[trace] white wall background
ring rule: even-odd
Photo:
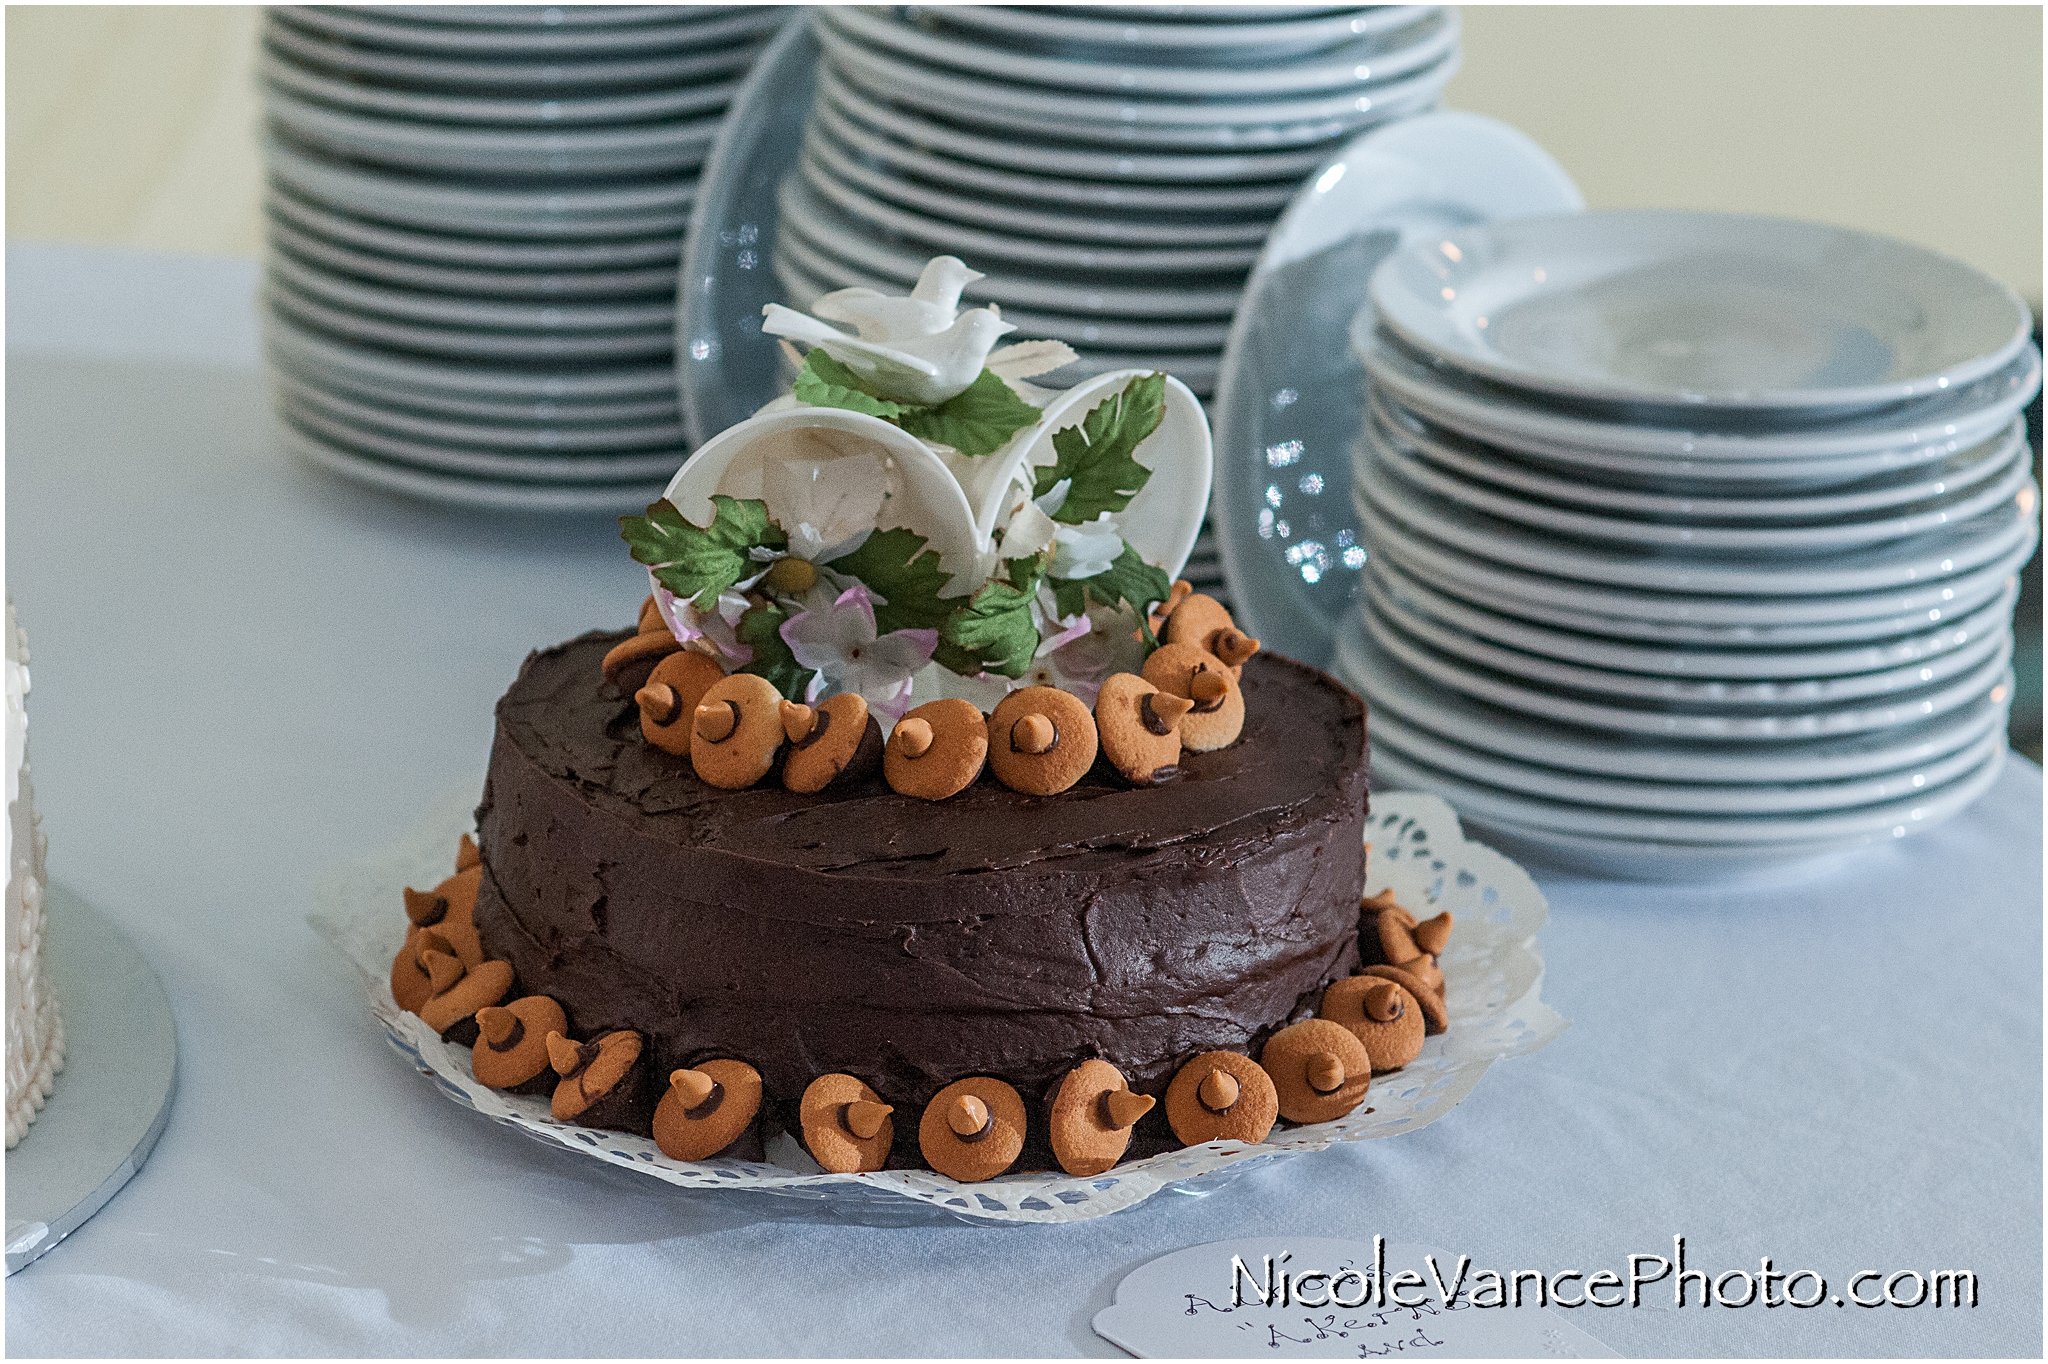
[[[2042,261],[2042,10],[2035,6],[1471,6],[1464,7],[1466,67],[1449,89],[1449,103],[1514,122],[1548,147],[1578,179],[1592,206],[1684,206],[1785,214],[1886,232],[1953,254],[1999,276],[2040,308]],[[7,235],[239,257],[260,254],[258,104],[251,71],[259,11],[245,7],[9,7],[6,12]]]

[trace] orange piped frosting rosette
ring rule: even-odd
[[[1096,723],[1087,706],[1074,694],[1048,686],[1028,686],[1007,694],[987,719],[988,762],[998,780],[1011,789],[1027,795],[1051,796],[1071,788],[1093,766],[1097,753]]]
[[[1135,1124],[1156,1105],[1152,1097],[1131,1092],[1122,1073],[1108,1061],[1089,1058],[1065,1075],[1050,1106],[1048,1121],[1050,1141],[1059,1164],[1069,1175],[1088,1176],[1102,1173],[1113,1167],[1127,1151]]]
[[[743,789],[755,785],[771,771],[786,739],[781,714],[782,697],[773,684],[754,674],[732,673],[707,687],[693,713],[690,755],[695,772],[706,783],[725,789]]]
[[[864,698],[856,693],[844,693],[825,698],[814,707],[785,699],[778,708],[790,747],[785,759],[782,776],[786,789],[802,794],[816,793],[839,781],[856,782],[869,776],[880,765],[884,738]]]
[[[730,1149],[751,1129],[761,1107],[763,1091],[761,1077],[753,1067],[737,1060],[716,1059],[670,1073],[668,1087],[653,1114],[652,1135],[658,1147],[672,1159],[691,1161],[708,1159]]]
[[[479,1009],[499,1003],[511,990],[514,979],[513,967],[502,961],[484,961],[471,971],[458,960],[430,950],[422,953],[422,965],[426,967],[436,991],[416,1012],[422,1020],[446,1039],[459,1045],[472,1045],[479,1031],[474,1016]]]
[[[546,1040],[552,1066],[559,1078],[553,1092],[551,1111],[555,1120],[650,1135],[652,1116],[644,1085],[643,1041],[637,1031],[617,1030],[580,1044],[559,1033],[550,1033]]]
[[[1327,986],[1319,1004],[1317,1016],[1346,1028],[1365,1046],[1375,1072],[1399,1071],[1419,1055],[1426,1033],[1425,1016],[1417,999],[1398,982],[1376,976],[1356,975]]]
[[[1279,1114],[1291,1122],[1313,1123],[1330,1121],[1350,1113],[1365,1098],[1373,1066],[1364,1044],[1345,1027],[1324,1018],[1308,1019],[1278,1030],[1265,1042],[1259,1062],[1274,1083]]]
[[[885,1166],[894,1139],[893,1106],[882,1103],[875,1091],[854,1076],[835,1073],[817,1077],[806,1089],[799,1103],[800,1123],[805,1147],[824,1170],[833,1173],[876,1172]]]
[[[638,708],[643,737],[653,746],[678,756],[691,756],[695,713],[706,692],[725,676],[715,661],[700,651],[679,649],[663,656],[653,667],[646,680],[632,693]]]
[[[1245,721],[1245,702],[1234,672],[1212,654],[1193,643],[1162,644],[1146,661],[1142,677],[1161,691],[1190,700],[1191,707],[1178,726],[1183,749],[1196,753],[1215,751],[1236,742]]]
[[[1018,1091],[1003,1081],[981,1075],[959,1080],[941,1090],[926,1108],[919,1124],[920,1151],[933,1169],[966,1184],[995,1178],[1012,1166],[1022,1151],[1027,1113]]]
[[[944,800],[976,781],[986,761],[990,744],[985,717],[971,702],[958,698],[941,698],[913,708],[896,723],[884,751],[883,768],[888,785],[898,793],[928,800]]]
[[[567,1033],[567,1019],[560,1004],[548,996],[534,995],[479,1009],[475,1015],[479,1034],[472,1048],[471,1069],[478,1082],[492,1088],[517,1093],[549,1093],[556,1084],[546,1040],[549,1033]]]
[[[1094,714],[1102,753],[1125,780],[1136,786],[1155,785],[1178,776],[1181,743],[1178,726],[1192,705],[1184,699],[1165,693],[1137,674],[1119,673],[1106,678],[1099,690]]]
[[[1213,1051],[1200,1054],[1182,1066],[1169,1085],[1165,1100],[1168,1122],[1184,1146],[1219,1140],[1263,1142],[1279,1115],[1278,1098],[1271,1076],[1248,1056],[1233,1051]]]

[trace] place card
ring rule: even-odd
[[[1118,1285],[1113,1303],[1093,1318],[1096,1333],[1137,1357],[1266,1357],[1299,1358],[1476,1357],[1616,1358],[1620,1356],[1554,1310],[1531,1303],[1494,1307],[1475,1305],[1470,1284],[1456,1283],[1458,1256],[1424,1245],[1313,1238],[1264,1237],[1205,1244],[1170,1253],[1134,1269]]]

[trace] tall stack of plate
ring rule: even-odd
[[[1900,242],[1808,224],[1728,215],[1638,211],[1540,218],[1451,230],[1398,251],[1376,273],[1353,337],[1369,378],[1368,418],[1356,451],[1353,491],[1369,556],[1360,613],[1338,640],[1339,670],[1369,698],[1377,779],[1439,791],[1474,823],[1605,869],[1655,877],[1780,862],[1916,833],[1963,808],[1994,780],[2005,753],[2016,574],[2038,543],[2037,500],[2021,413],[2042,380],[2027,309],[2013,293],[1969,267]]]
[[[356,479],[435,500],[532,509],[630,509],[651,500],[686,454],[673,371],[677,260],[698,171],[733,91],[787,12],[743,7],[280,6],[267,13],[260,59],[268,138],[266,339],[286,441],[297,454]]]
[[[1207,396],[1244,281],[1274,220],[1307,175],[1353,132],[1433,105],[1459,64],[1457,15],[1446,7],[903,7],[822,7],[815,30],[823,48],[814,103],[796,170],[781,185],[774,267],[794,305],[850,284],[902,291],[930,255],[955,254],[988,274],[967,296],[999,305],[1023,336],[1067,341],[1082,355],[1054,383],[1135,365],[1165,369]]]
[[[769,211],[735,217],[744,253],[750,224],[761,222],[781,300],[801,309],[829,290],[858,285],[901,294],[932,255],[955,254],[987,275],[965,291],[970,302],[997,304],[1022,337],[1067,341],[1080,359],[1037,382],[1056,387],[1119,368],[1144,367],[1170,372],[1206,398],[1213,392],[1233,313],[1267,233],[1307,177],[1356,132],[1432,108],[1459,65],[1457,14],[1442,6],[819,7],[804,46],[790,45],[786,61],[816,87],[808,118],[787,152],[770,136],[729,177],[788,158]],[[737,337],[714,299],[720,268],[705,268],[708,306],[684,316],[709,367],[734,371]],[[1184,572],[1199,590],[1226,595],[1217,543],[1206,527]],[[733,204],[752,204],[736,184]]]

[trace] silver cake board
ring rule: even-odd
[[[175,1026],[167,997],[153,969],[119,928],[69,890],[53,882],[47,889],[46,966],[65,1024],[66,1060],[49,1101],[20,1143],[5,1155],[6,1274],[11,1275],[49,1251],[108,1202],[146,1160],[168,1120],[176,1077]]]

